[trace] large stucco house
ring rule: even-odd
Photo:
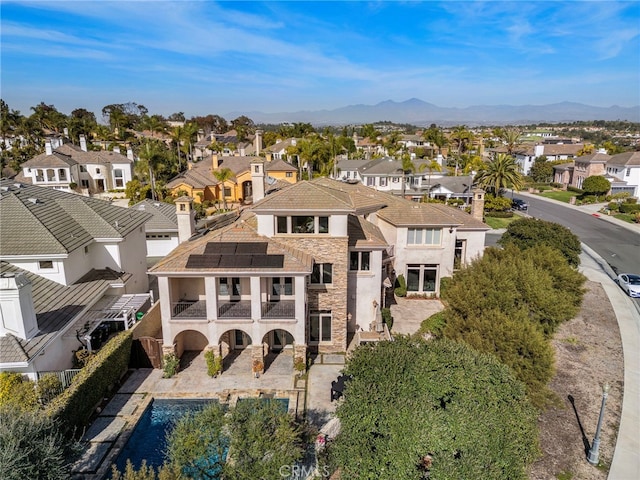
[[[234,224],[185,241],[149,271],[158,278],[164,347],[165,352],[210,349],[217,355],[226,356],[230,350],[250,348],[253,360],[260,363],[269,351],[293,348],[296,358],[304,358],[307,351],[323,353],[344,352],[359,332],[384,330],[380,321],[380,310],[384,305],[386,289],[392,286],[397,275],[404,275],[410,295],[438,296],[441,278],[452,276],[454,270],[482,253],[487,226],[477,217],[444,205],[415,203],[357,184],[350,184],[325,178],[300,182],[265,196],[264,163],[252,163],[254,203]],[[176,200],[178,217],[192,215],[188,197]],[[484,196],[476,192],[481,213]]]
[[[44,371],[59,371],[71,368],[73,352],[83,346],[96,349],[98,340],[90,338],[103,322],[111,321],[114,328],[130,328],[138,310],[149,301],[144,224],[150,218],[147,213],[115,206],[105,201],[47,188],[3,180],[0,184],[0,214],[2,225],[0,232],[0,369],[27,374],[34,379]]]

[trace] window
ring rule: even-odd
[[[629,177],[631,172],[631,168],[627,168],[626,171],[625,176]]]
[[[366,251],[362,252],[354,251],[350,253],[350,270],[355,271],[370,271],[370,252]]]
[[[329,234],[329,217],[323,216],[318,217],[312,216],[293,216],[289,217],[276,217],[276,232],[282,234]]]
[[[400,181],[400,177],[392,177],[391,181],[393,182],[391,183],[398,183]]]
[[[381,177],[380,180],[380,186],[382,187],[387,186],[387,177]]]
[[[85,255],[89,253],[89,248],[90,247],[86,246],[85,245],[84,250]]]
[[[328,263],[317,263],[313,265],[313,270],[311,276],[311,284],[332,284],[332,264]]]
[[[286,172],[286,178],[292,178],[293,176],[292,172]]]
[[[407,265],[407,291],[412,292],[435,292],[436,288],[437,270],[437,265]]]
[[[87,179],[81,179],[81,187],[84,188],[89,188],[89,180]]]
[[[224,187],[224,193],[223,193],[225,197],[230,197],[231,195],[231,188],[229,187]]]
[[[114,171],[115,185],[116,188],[123,188],[124,186],[124,173],[122,169],[115,169]]]
[[[367,186],[375,186],[375,177],[367,177]]]
[[[66,170],[64,169],[58,169],[58,176],[60,181],[66,181],[67,179]]]
[[[46,172],[46,181],[55,181],[55,170],[53,169],[47,169]]]
[[[331,342],[331,311],[322,311],[320,312],[313,312],[310,314],[309,337],[309,344],[317,344],[323,342]]]
[[[441,241],[441,229],[427,229],[409,228],[407,235],[407,245],[440,245]]]
[[[100,174],[101,172],[100,168],[96,168],[96,174]]]
[[[80,165],[80,172],[85,173],[87,172],[87,170],[86,166],[82,165]]]
[[[241,296],[240,278],[236,277],[228,278],[224,277],[219,279],[219,294],[225,296]]]
[[[49,260],[45,260],[43,261],[39,261],[38,263],[40,271],[41,270],[50,270],[54,268],[53,263],[54,262]]]
[[[272,279],[272,295],[276,296],[289,295],[293,295],[293,277],[277,277]]]

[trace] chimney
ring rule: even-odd
[[[538,144],[534,146],[534,155],[535,157],[539,157],[544,155],[544,145],[542,144]]]
[[[265,158],[267,162],[271,162],[273,157],[273,154],[270,152],[266,152],[265,154]]]
[[[133,147],[129,146],[127,148],[127,158],[131,161],[133,162],[134,161],[134,157],[132,148]]]
[[[38,332],[38,328],[34,306],[31,283],[24,273],[12,274],[14,273],[5,273],[0,276],[0,336],[11,334],[24,340],[28,340],[34,337]]]
[[[476,188],[472,190],[473,196],[471,208],[471,215],[476,219],[483,222],[484,216],[485,191],[480,188]]]
[[[82,151],[87,152],[87,147],[86,138],[84,135],[80,135],[79,137],[80,143],[80,147]]]
[[[116,144],[113,148],[113,152],[118,153],[116,154],[121,154],[120,147],[117,145]]]
[[[193,166],[193,162],[189,161],[187,163],[187,170],[192,170]]]
[[[178,239],[180,244],[188,240],[195,232],[195,211],[192,207],[193,198],[186,196],[182,196],[175,200],[178,229]]]
[[[262,146],[262,137],[263,131],[259,129],[255,131],[255,139],[254,137],[255,146],[254,144],[255,150],[255,155],[259,157]]]
[[[251,170],[252,190],[252,199],[254,204],[264,198],[265,194],[265,186],[264,182],[265,178],[264,169],[264,162],[252,162],[250,165]]]
[[[52,155],[53,152],[52,145],[50,140],[46,140],[45,143],[45,149],[46,155]]]
[[[213,154],[212,157],[212,167],[213,171],[215,171],[219,169],[219,159],[217,154]]]

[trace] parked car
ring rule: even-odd
[[[616,280],[622,289],[631,297],[640,298],[640,275],[627,273],[619,274]]]
[[[528,208],[528,204],[524,201],[521,199],[515,198],[513,199],[512,200],[512,208],[513,210],[526,211]]]

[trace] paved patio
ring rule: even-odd
[[[393,326],[391,330],[391,334],[414,334],[420,327],[422,321],[434,314],[444,309],[442,302],[436,299],[416,299],[396,297],[395,304],[390,305],[391,314],[394,319]]]

